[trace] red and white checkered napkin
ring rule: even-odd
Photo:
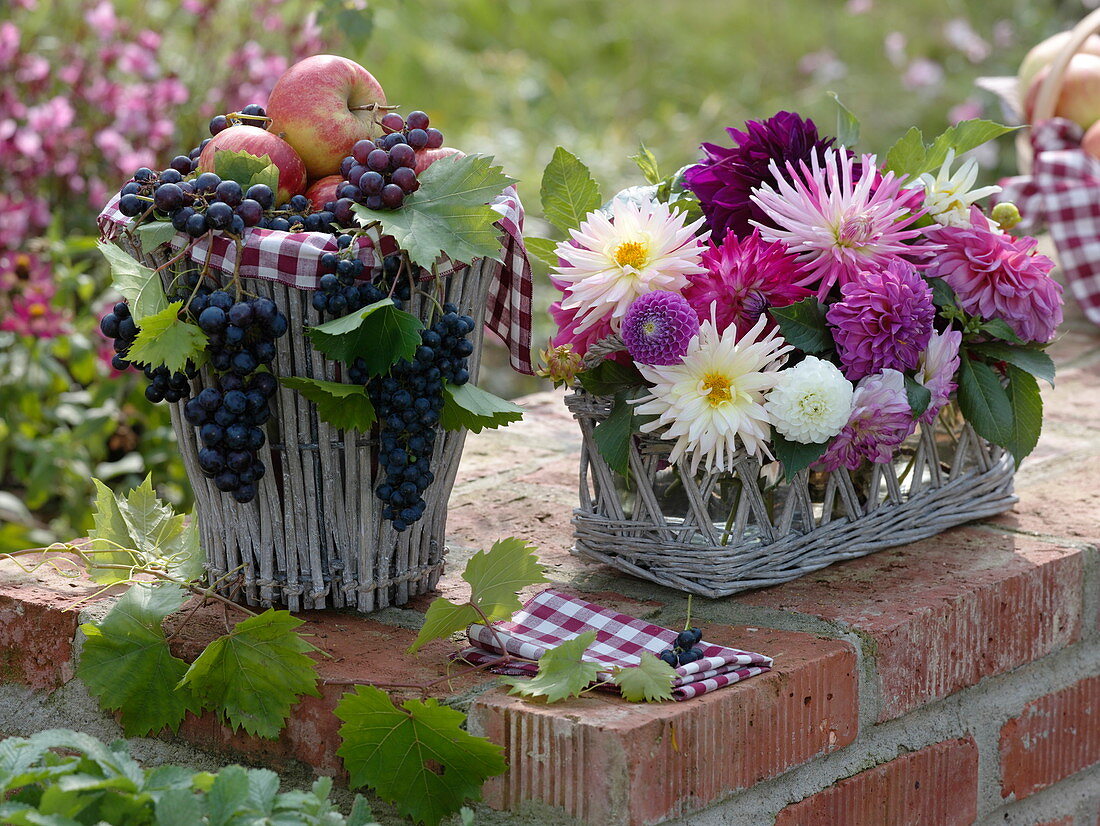
[[[1082,131],[1078,125],[1056,117],[1033,126],[1031,138],[1034,154],[1032,175],[1005,179],[1000,182],[1003,189],[996,199],[1016,203],[1025,219],[1023,227],[1032,232],[1040,224],[1046,224],[1058,251],[1059,262],[1071,291],[1092,323],[1100,324],[1100,160],[1085,153],[1080,146]]]
[[[590,630],[596,630],[596,640],[585,653],[584,660],[600,665],[600,679],[610,677],[610,668],[638,666],[640,652],[648,651],[656,656],[674,644],[678,632],[551,590],[546,590],[532,598],[510,621],[494,624],[495,634],[483,625],[471,625],[467,633],[472,646],[459,653],[459,658],[474,664],[482,664],[497,658],[501,652],[496,642],[498,636],[509,654],[537,661],[548,649]],[[674,699],[686,700],[771,670],[772,658],[763,655],[703,642],[699,644],[705,654],[701,660],[675,668],[678,674],[673,690]],[[495,670],[499,673],[534,676],[538,668],[535,663],[512,663]]]
[[[508,345],[512,368],[531,375],[532,273],[523,238],[524,210],[515,188],[509,187],[489,205],[502,217],[496,222],[502,231],[502,263],[490,287],[485,325]],[[256,228],[245,230],[239,272],[244,277],[276,281],[305,290],[318,289],[320,258],[325,252],[337,252],[335,237],[324,233],[292,233]],[[213,233],[194,244],[189,254],[193,261],[202,265],[209,257],[210,266],[227,274],[234,273],[237,253],[235,242],[220,233]],[[130,220],[118,211],[116,194],[97,217],[101,235],[105,241],[114,240]],[[362,239],[356,248],[358,256],[369,269],[375,265],[373,248]],[[436,270],[443,277],[452,274],[460,265],[443,258]],[[173,249],[180,250],[192,240],[178,232],[170,242]]]

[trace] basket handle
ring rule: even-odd
[[[1071,61],[1090,36],[1100,32],[1100,9],[1096,9],[1081,20],[1072,30],[1071,36],[1066,45],[1050,65],[1050,71],[1040,87],[1032,119],[1033,124],[1052,118],[1061,89],[1065,73]]]

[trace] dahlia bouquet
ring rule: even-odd
[[[559,147],[542,181],[546,218],[568,236],[563,242],[529,238],[529,248],[550,264],[552,282],[562,295],[549,309],[559,329],[543,356],[542,375],[614,399],[607,419],[596,428],[595,441],[610,466],[626,476],[629,439],[641,432],[672,442],[668,461],[686,460],[692,473],[728,471],[741,450],[767,463],[779,460],[788,479],[801,470],[851,470],[890,459],[918,427],[960,413],[980,437],[1009,451],[1018,463],[1036,446],[1043,408],[1036,379],[1053,380],[1053,363],[1044,351],[1062,318],[1062,287],[1050,277],[1053,261],[1038,252],[1036,239],[1011,234],[1020,212],[1006,202],[986,211],[981,204],[999,188],[977,185],[977,163],[959,156],[1010,129],[987,121],[964,121],[929,143],[914,127],[881,158],[851,149],[859,138],[855,118],[841,119],[841,137],[823,136],[811,120],[782,111],[769,119],[728,131],[732,146],[703,143],[699,162],[665,178],[647,149],[635,157],[649,185],[628,188],[603,205],[598,186],[581,162]]]

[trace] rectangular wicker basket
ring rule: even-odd
[[[1012,492],[1015,467],[1010,453],[981,439],[951,406],[896,451],[894,462],[872,465],[854,474],[843,468],[830,473],[802,470],[788,483],[780,480],[772,487],[762,479],[760,462],[742,451],[734,459],[734,472],[692,474],[683,457],[673,467],[667,460],[673,444],[653,434],[634,435],[629,450],[630,480],[616,474],[599,453],[592,430],[609,415],[614,399],[589,394],[579,387],[565,399],[581,429],[580,506],[574,511],[575,541],[574,553],[668,587],[713,598],[789,581],[837,562],[925,538],[962,523],[1002,512],[1018,501]]]
[[[424,495],[428,507],[423,517],[404,532],[397,532],[381,516],[381,504],[373,492],[378,482],[377,430],[368,435],[339,431],[320,419],[314,404],[289,388],[281,387],[272,401],[272,417],[265,426],[267,439],[259,454],[269,471],[259,482],[256,500],[242,505],[219,491],[197,466],[198,430],[185,422],[182,401],[171,408],[173,426],[196,500],[200,534],[209,579],[214,583],[239,568],[243,597],[252,605],[284,605],[293,610],[349,607],[365,612],[406,603],[411,597],[434,589],[443,569],[448,499],[462,452],[466,430],[439,431],[431,463],[437,477]],[[266,279],[247,279],[248,291],[273,300],[289,321],[291,334],[278,341],[275,374],[339,381],[341,365],[320,355],[299,331],[322,321],[311,303],[312,292]],[[441,304],[449,301],[474,318],[473,353],[467,361],[472,382],[478,378],[487,295],[500,263],[484,259],[440,279],[436,295]],[[127,252],[155,268],[170,259],[166,247],[144,257],[121,237],[119,242]],[[404,309],[427,321],[436,305],[415,293]],[[195,265],[186,259],[163,270],[165,286]],[[192,396],[214,381],[206,367],[192,382]]]

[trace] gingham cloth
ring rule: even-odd
[[[471,646],[460,653],[457,657],[476,665],[496,660],[501,652],[495,640],[499,637],[507,653],[529,660],[538,660],[548,649],[590,630],[596,630],[596,639],[582,659],[599,665],[599,679],[610,678],[610,668],[638,666],[642,650],[657,655],[673,646],[678,632],[611,610],[589,602],[548,589],[533,597],[510,621],[494,624],[496,635],[484,625],[471,625],[467,632]],[[705,656],[698,661],[677,667],[673,695],[676,700],[690,699],[770,670],[772,659],[763,655],[703,642],[699,643]],[[505,674],[533,676],[538,670],[535,663],[512,663],[492,670]]]
[[[1000,182],[1003,189],[996,200],[1015,202],[1025,220],[1021,228],[1033,233],[1040,225],[1046,225],[1057,248],[1060,265],[1071,291],[1091,321],[1100,325],[1100,159],[1093,158],[1081,149],[1082,129],[1066,119],[1055,118],[1033,126],[1031,138],[1034,154],[1032,175],[1008,178]]]
[[[502,217],[496,222],[502,231],[502,266],[498,268],[490,288],[484,324],[508,346],[512,368],[531,375],[532,273],[523,238],[524,210],[515,188],[510,186],[489,205]],[[337,251],[335,236],[322,233],[292,233],[256,228],[245,230],[240,267],[242,277],[278,281],[300,289],[316,290],[320,276],[319,259],[323,253]],[[228,274],[235,270],[237,249],[233,240],[220,233],[213,233],[194,244],[188,256],[200,265],[209,259],[211,267]],[[113,241],[131,220],[118,211],[116,194],[99,215],[98,224],[103,241]],[[368,268],[375,267],[375,254],[369,239],[361,239],[356,249],[358,256]],[[449,276],[462,266],[443,258],[436,269],[441,277]],[[170,242],[172,250],[181,250],[192,241],[186,234],[177,233]],[[383,238],[382,249],[384,254],[392,251]]]

